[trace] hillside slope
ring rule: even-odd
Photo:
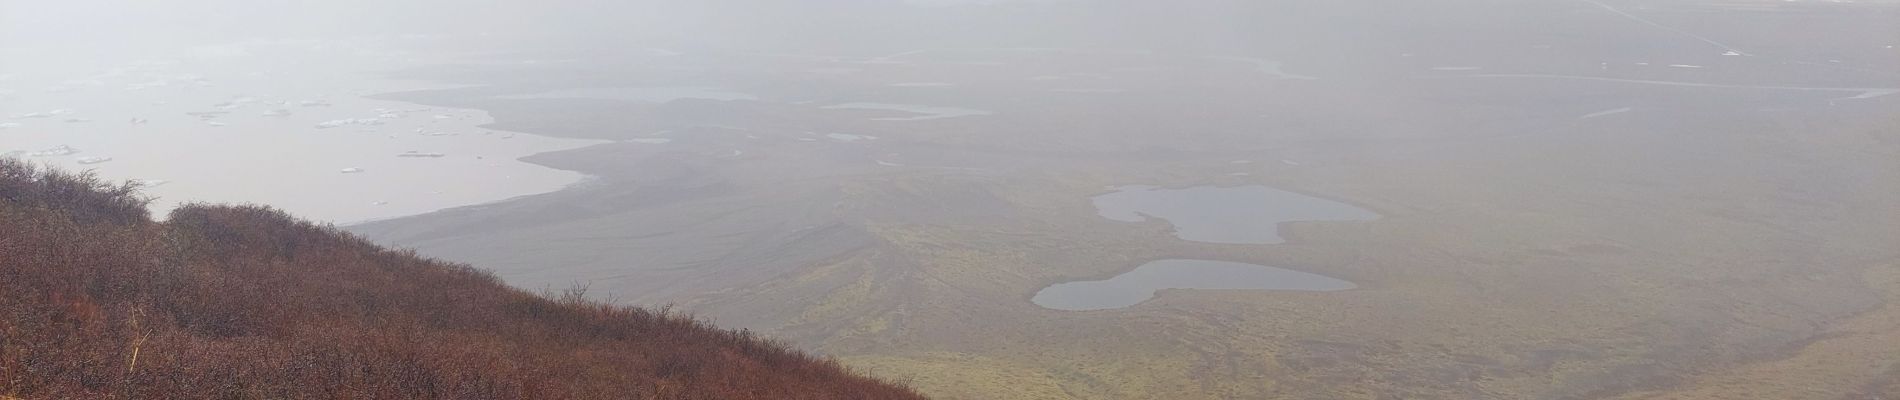
[[[188,206],[175,211],[166,222],[152,222],[134,187],[106,185],[88,176],[48,171],[12,159],[0,162],[0,295],[0,397],[26,399],[119,398],[356,398],[552,399],[585,398],[707,399],[921,399],[904,387],[852,374],[830,360],[807,355],[743,332],[721,330],[679,315],[591,303],[575,292],[554,300],[507,287],[486,272],[379,247],[335,229],[302,221],[265,207]]]

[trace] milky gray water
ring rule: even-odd
[[[825,109],[852,109],[898,111],[916,114],[916,116],[904,117],[892,117],[872,118],[878,121],[917,121],[974,116],[991,115],[991,111],[963,108],[906,104],[862,102],[855,102],[826,106]]]
[[[370,98],[375,94],[451,87],[443,84],[378,78],[378,73],[433,63],[425,56],[388,49],[387,42],[365,39],[349,41],[258,41],[202,46],[140,59],[105,60],[86,65],[42,65],[59,60],[30,60],[0,65],[0,153],[72,170],[89,170],[108,180],[146,182],[143,193],[156,198],[152,208],[160,214],[187,202],[260,203],[278,207],[305,218],[340,223],[390,218],[559,190],[586,178],[580,174],[517,161],[526,156],[593,145],[599,141],[563,139],[485,128],[494,119],[481,110],[436,107]]]
[[[599,88],[581,88],[557,90],[544,92],[495,96],[500,99],[585,99],[618,100],[657,103],[665,103],[685,99],[694,99],[724,101],[743,100],[759,100],[757,96],[752,94],[707,87],[603,87]]]

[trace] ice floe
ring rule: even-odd
[[[314,126],[318,129],[328,129],[354,125],[369,126],[382,125],[383,121],[379,119],[369,118],[352,119],[347,118],[320,122]]]
[[[836,141],[849,143],[853,142],[875,140],[879,138],[875,136],[861,135],[839,133],[831,133],[824,136]]]
[[[1621,107],[1623,108],[1618,108],[1601,111],[1585,115],[1578,119],[1588,119],[1595,118],[1628,112],[1634,109],[1631,107]]]
[[[42,150],[29,152],[25,154],[34,157],[50,157],[72,155],[80,152],[80,149],[65,145],[59,145],[54,147]]]

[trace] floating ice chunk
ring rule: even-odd
[[[1863,92],[1856,96],[1845,98],[1848,99],[1869,99],[1887,96],[1889,95],[1900,94],[1900,89],[1875,89]]]
[[[454,118],[453,116],[441,114],[439,114],[432,117],[439,120],[444,119],[450,119]]]
[[[145,124],[149,122],[149,120],[148,119],[140,118],[136,118],[136,117],[130,119],[130,123],[135,124]]]
[[[438,158],[446,156],[442,153],[412,151],[408,151],[404,153],[398,154],[397,157],[410,158]]]
[[[387,119],[399,119],[403,117],[401,114],[391,113],[383,113],[378,115],[378,118]]]
[[[1706,67],[1698,65],[1680,64],[1672,64],[1668,66],[1674,68],[1699,69]]]
[[[25,153],[29,156],[36,157],[47,157],[73,155],[81,151],[68,145],[60,145],[51,148]]]
[[[1623,108],[1618,108],[1601,111],[1585,115],[1578,119],[1589,119],[1606,116],[1628,112],[1634,109],[1631,107],[1621,107]]]
[[[352,174],[366,171],[360,168],[351,167],[349,168],[343,168],[339,170],[340,173],[347,174]]]
[[[74,111],[70,109],[57,109],[44,113],[48,116],[59,116],[72,114]]]
[[[875,140],[876,136],[861,135],[837,133],[826,134],[826,137],[836,141],[849,143],[853,142]]]
[[[304,100],[299,102],[298,101],[299,106],[306,107],[328,107],[332,105],[324,100]]]
[[[640,138],[638,139],[631,139],[626,141],[633,143],[648,144],[664,144],[669,143],[673,140],[669,138]]]
[[[131,91],[137,91],[155,87],[162,87],[169,86],[170,82],[163,80],[157,80],[146,82],[130,84],[126,86],[126,90]]]
[[[875,160],[876,164],[883,166],[890,167],[900,167],[904,164],[895,163],[882,160]]]
[[[340,119],[321,122],[314,126],[319,129],[328,129],[354,125],[363,125],[367,126],[382,125],[383,121],[372,118],[365,118],[361,119]]]
[[[108,157],[89,156],[75,157],[75,161],[80,164],[86,165],[97,164],[112,161],[112,158]]]
[[[1742,56],[1743,54],[1739,52],[1735,51],[1728,51],[1724,53],[1721,55],[1728,56]]]
[[[390,204],[389,202],[385,201],[376,201],[371,203],[373,205],[377,206],[381,206]]]
[[[286,117],[291,115],[292,113],[289,109],[275,109],[269,110],[261,114],[261,116],[268,117]]]
[[[0,123],[0,130],[15,128],[23,126],[22,124],[18,123],[14,123],[8,122],[10,123]]]

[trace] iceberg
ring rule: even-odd
[[[112,158],[108,157],[84,156],[86,157],[79,157],[75,159],[76,162],[83,165],[97,164],[112,161]]]

